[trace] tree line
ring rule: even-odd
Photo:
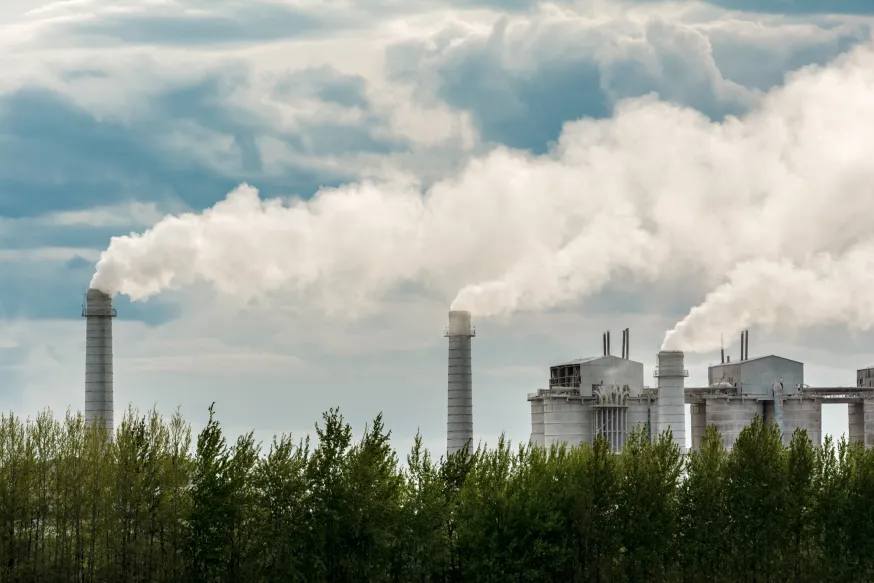
[[[869,582],[874,580],[874,451],[844,441],[815,448],[802,430],[784,447],[778,429],[758,419],[744,430],[728,453],[714,427],[708,428],[700,451],[683,455],[666,433],[651,442],[645,430],[633,432],[621,454],[612,454],[606,440],[571,448],[513,447],[502,438],[494,448],[464,451],[447,459],[431,457],[419,436],[401,465],[380,415],[357,437],[337,409],[324,414],[313,443],[279,435],[263,450],[250,432],[229,442],[210,407],[210,420],[197,437],[178,413],[169,418],[128,410],[113,439],[72,413],[59,420],[46,411],[29,421],[10,415],[0,417],[0,581],[7,582],[512,582]]]

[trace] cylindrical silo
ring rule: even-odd
[[[785,445],[789,444],[796,429],[803,429],[815,447],[820,447],[822,443],[822,404],[821,400],[808,398],[790,398],[785,400],[783,404],[784,412],[784,428],[783,441]]]
[[[86,318],[86,354],[85,377],[85,419],[88,424],[101,424],[107,429],[110,439],[113,435],[114,426],[112,320],[116,314],[109,295],[97,289],[89,289],[86,295],[86,300],[82,315]]]
[[[447,422],[447,453],[450,455],[460,450],[473,439],[472,388],[472,369],[471,340],[476,334],[471,325],[471,313],[467,311],[449,311],[449,322],[445,336],[449,339],[448,360],[448,399]]]
[[[731,449],[743,429],[752,423],[756,415],[764,418],[764,403],[755,399],[733,398],[723,398],[717,397],[706,400],[706,415],[707,425],[714,425],[720,434],[726,449]]]
[[[659,436],[670,428],[672,433],[673,441],[680,447],[681,451],[686,452],[685,402],[684,383],[688,373],[684,368],[684,353],[680,351],[661,351],[658,355],[658,364],[655,374],[658,380],[658,414],[657,429],[654,436]]]
[[[548,448],[554,445],[578,446],[582,443],[591,443],[593,439],[592,414],[591,402],[582,400],[578,396],[572,397],[560,395],[544,398],[543,413],[544,446]]]
[[[531,428],[530,443],[535,446],[544,447],[544,398],[535,398],[530,401],[531,405]]]

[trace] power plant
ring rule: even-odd
[[[775,355],[749,357],[749,331],[742,332],[740,360],[734,362],[722,351],[719,363],[708,367],[708,385],[704,387],[685,387],[688,371],[684,366],[683,351],[659,351],[654,372],[656,387],[644,386],[644,364],[630,359],[630,330],[623,330],[621,356],[612,355],[610,331],[602,334],[602,355],[569,361],[549,367],[548,387],[527,395],[531,413],[530,443],[544,447],[590,443],[599,435],[605,436],[614,452],[621,451],[631,430],[648,425],[651,439],[669,430],[680,451],[686,451],[687,434],[685,404],[691,407],[691,449],[699,450],[706,426],[713,425],[719,430],[726,448],[731,448],[743,428],[757,415],[767,422],[775,422],[780,429],[787,446],[796,427],[804,429],[816,447],[822,444],[822,404],[848,404],[849,439],[874,447],[874,366],[858,369],[855,387],[811,387],[804,383],[803,363]],[[88,289],[81,312],[86,321],[85,388],[85,422],[104,426],[112,438],[114,431],[113,364],[113,320],[117,315],[109,295],[97,289]],[[451,310],[444,336],[448,338],[447,411],[447,455],[455,454],[473,441],[473,407],[472,340],[476,335],[469,311]]]
[[[117,315],[112,305],[111,297],[98,289],[88,289],[82,309],[82,315],[86,320],[85,391],[85,418],[87,424],[101,424],[107,429],[109,436],[113,438],[114,428],[113,366],[113,346],[112,321]]]
[[[767,423],[775,422],[781,430],[784,444],[788,445],[796,428],[804,429],[815,446],[822,444],[822,404],[848,404],[849,440],[864,443],[866,447],[874,446],[874,366],[858,370],[856,387],[811,387],[804,383],[803,363],[774,355],[749,357],[749,331],[742,332],[740,360],[734,362],[722,351],[720,363],[708,367],[708,385],[704,387],[685,387],[684,353],[676,351],[663,351],[658,354],[654,377],[658,380],[655,389],[644,385],[643,364],[629,359],[629,330],[623,332],[622,357],[611,356],[609,331],[602,336],[603,354],[550,366],[549,386],[527,396],[531,409],[531,443],[545,447],[564,443],[570,445],[591,443],[599,433],[606,437],[614,451],[620,451],[630,431],[649,422],[651,439],[670,428],[673,440],[682,450],[686,450],[685,403],[691,408],[691,449],[699,450],[706,426],[714,425],[720,433],[726,448],[731,448],[742,430],[758,415]]]

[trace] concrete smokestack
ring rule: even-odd
[[[684,353],[680,351],[660,351],[658,355],[658,364],[655,374],[658,380],[657,435],[661,435],[664,431],[671,430],[674,442],[680,447],[681,451],[686,452],[685,402],[684,385],[688,372],[684,367]]]
[[[87,424],[103,424],[112,438],[114,431],[113,367],[112,334],[112,320],[116,315],[110,296],[97,289],[89,289],[86,295],[86,300],[82,315],[86,320],[86,356],[85,379],[85,418]]]
[[[473,440],[472,387],[472,371],[471,340],[476,334],[471,325],[471,313],[467,311],[449,311],[449,322],[445,335],[449,339],[448,362],[448,399],[447,422],[447,454],[451,456]]]

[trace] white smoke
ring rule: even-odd
[[[864,302],[839,293],[857,283],[854,262],[865,261],[874,239],[867,218],[874,215],[874,54],[867,45],[825,67],[802,70],[763,98],[754,112],[715,124],[697,112],[648,97],[622,103],[612,119],[567,123],[556,150],[540,158],[500,148],[422,193],[420,185],[401,180],[364,183],[321,191],[309,202],[262,201],[253,188],[243,185],[204,213],[167,217],[143,234],[114,238],[100,260],[91,286],[141,299],[203,279],[236,294],[292,293],[322,309],[354,311],[406,282],[441,290],[460,289],[451,308],[469,310],[479,317],[524,310],[545,309],[595,293],[619,273],[631,273],[643,282],[663,275],[707,278],[712,282],[726,281],[665,338],[673,349],[700,350],[717,347],[720,334],[790,315],[797,325],[874,319]]]
[[[714,347],[713,330],[720,330],[733,337],[752,324],[769,325],[780,323],[787,326],[842,324],[864,330],[874,327],[874,300],[870,291],[874,288],[874,242],[869,241],[836,258],[826,253],[814,256],[802,266],[787,260],[753,260],[739,264],[730,273],[727,281],[712,292],[666,335],[663,346],[665,350],[705,351]]]

